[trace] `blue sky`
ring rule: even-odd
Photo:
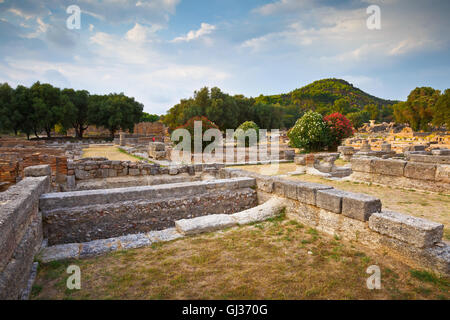
[[[450,18],[450,0],[348,0],[342,1],[320,0],[96,0],[26,0],[18,1],[0,0],[0,82],[29,85],[38,80],[62,87],[71,87],[101,94],[121,92],[134,97],[145,105],[145,112],[162,114],[181,99],[192,96],[193,91],[205,86],[218,86],[226,92],[251,96],[285,93],[319,79],[333,77],[345,79],[368,93],[382,98],[405,100],[410,91],[418,86],[429,86],[442,90],[450,87]],[[81,8],[81,30],[68,30],[66,7],[74,4]],[[381,30],[369,30],[365,24],[369,16],[366,12],[368,5],[379,5],[381,12]]]

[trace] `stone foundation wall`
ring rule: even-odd
[[[60,185],[66,183],[67,167],[67,158],[64,154],[64,150],[53,148],[0,148],[0,182],[8,182],[9,184],[13,184],[21,180],[24,176],[24,169],[28,167],[47,164],[50,165],[52,172],[52,177],[51,182],[54,190],[58,190]]]
[[[173,227],[176,220],[212,214],[232,214],[255,206],[257,202],[256,192],[250,188],[256,184],[253,178],[239,178],[226,180],[203,181],[152,186],[102,190],[44,194],[40,200],[40,208],[43,213],[44,233],[50,245],[89,241],[157,230]]]
[[[91,180],[100,180],[108,178],[132,176],[134,178],[164,175],[169,175],[173,176],[181,174],[187,174],[193,176],[197,173],[210,173],[215,176],[217,170],[225,166],[218,164],[207,164],[185,165],[180,165],[167,167],[143,162],[121,161],[114,161],[103,158],[85,158],[80,160],[68,161],[67,166],[67,184],[64,190],[69,191],[78,190],[78,182],[85,182]]]
[[[42,240],[42,218],[38,209],[39,199],[40,195],[50,191],[50,180],[48,176],[42,177],[27,177],[17,184],[11,187],[6,191],[0,194],[0,300],[5,299],[19,299],[26,288],[35,255],[41,246]]]
[[[381,159],[374,157],[360,157],[358,158],[352,158],[351,162],[353,174],[349,177],[355,181],[371,182],[386,185],[407,188],[417,189],[443,193],[448,193],[450,189],[450,164],[445,164],[420,162],[389,159]],[[432,156],[420,156],[420,159],[424,159]],[[411,155],[411,158],[419,157],[419,155]]]
[[[374,250],[385,252],[402,260],[411,265],[432,270],[450,276],[450,246],[442,241],[444,225],[438,223],[382,209],[381,201],[376,198],[362,194],[340,191],[328,186],[300,181],[287,180],[275,177],[265,176],[246,171],[228,168],[219,170],[219,177],[253,177],[256,181],[259,204],[265,202],[274,195],[285,198],[286,213],[289,217],[314,228],[332,235],[337,235],[345,239],[359,242]]]

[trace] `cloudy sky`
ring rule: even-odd
[[[38,80],[58,86],[86,89],[93,93],[123,92],[144,103],[146,112],[162,114],[181,99],[192,96],[193,91],[204,86],[218,86],[226,92],[250,96],[285,93],[319,79],[333,77],[345,79],[369,93],[383,98],[404,100],[410,91],[418,86],[430,86],[442,90],[450,87],[450,0],[348,0],[342,1],[320,0],[83,0],[0,0],[0,82],[29,85]],[[368,30],[366,22],[370,16],[365,10],[373,3],[381,8],[381,30]],[[70,15],[66,11],[70,5],[77,5],[81,10],[81,29],[67,29],[66,21]]]

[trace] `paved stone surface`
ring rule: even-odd
[[[369,219],[369,228],[380,233],[408,243],[420,248],[427,248],[432,246],[436,243],[442,240],[444,225],[435,222],[390,211],[381,211],[383,212],[373,214]]]

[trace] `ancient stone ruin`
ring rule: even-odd
[[[52,170],[49,165],[32,166],[25,169],[23,179],[0,194],[0,299],[26,298],[29,293],[29,277],[35,267],[34,260],[45,262],[63,259],[75,259],[104,254],[108,252],[148,246],[155,242],[168,241],[189,235],[261,221],[277,215],[283,210],[288,217],[324,232],[361,243],[371,250],[380,250],[399,257],[410,264],[445,274],[450,275],[450,247],[442,239],[444,225],[399,213],[384,210],[380,200],[368,195],[341,191],[325,185],[283,179],[230,168],[215,164],[199,164],[173,167],[115,162],[103,159],[86,159],[68,163],[68,173],[75,177],[75,186],[69,191],[51,189]],[[395,172],[412,179],[418,175],[413,170],[422,170],[420,176],[425,173],[435,177],[439,165],[425,162],[411,161],[406,164],[378,158],[355,158],[355,167],[359,166],[376,174],[383,167],[389,172]],[[305,157],[305,162],[314,166],[321,157]],[[338,155],[322,157],[332,162]],[[390,161],[387,165],[380,166],[376,161]]]

